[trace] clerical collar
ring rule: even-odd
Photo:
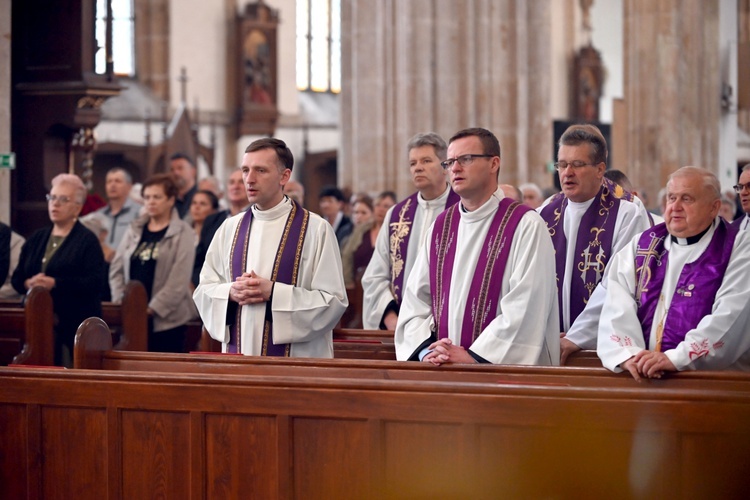
[[[708,232],[711,227],[710,224],[707,228],[697,235],[686,238],[681,238],[671,235],[671,241],[681,246],[692,245],[700,241],[701,238]]]

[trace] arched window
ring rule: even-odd
[[[297,65],[296,70],[298,90],[340,93],[341,87],[341,0],[297,0],[296,41]]]
[[[116,74],[126,76],[134,76],[135,72],[134,47],[134,15],[133,0],[109,0],[112,4],[112,47],[114,70]],[[95,56],[95,72],[102,74],[106,72],[106,36],[107,0],[96,0],[96,39],[98,47]]]

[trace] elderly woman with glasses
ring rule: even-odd
[[[41,286],[50,290],[56,317],[55,338],[55,364],[71,366],[74,336],[77,328],[84,319],[93,316],[101,316],[101,295],[106,280],[104,258],[98,238],[77,220],[86,197],[86,189],[80,178],[71,174],[60,174],[52,179],[52,188],[47,196],[49,217],[53,226],[40,229],[29,238],[22,248],[19,263],[12,277],[13,287],[22,295],[34,286]]]

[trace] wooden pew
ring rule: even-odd
[[[179,498],[484,498],[657,497],[742,498],[750,485],[746,464],[750,463],[750,395],[747,391],[675,389],[655,391],[647,386],[604,388],[505,383],[486,383],[289,376],[0,368],[0,493],[7,498],[81,497],[140,498],[157,496]]]
[[[148,305],[147,293],[144,286],[139,281],[129,281],[125,288],[122,300],[120,304],[109,302],[102,302],[102,318],[111,328],[115,337],[119,339],[114,349],[120,350],[143,351],[148,350],[148,317],[147,313]]]
[[[439,367],[424,363],[371,360],[296,358],[282,358],[202,353],[188,355],[114,351],[108,341],[109,335],[107,325],[98,318],[91,318],[83,322],[76,335],[74,367],[80,369],[112,370],[121,371],[171,372],[258,375],[286,375],[310,377],[386,379],[391,380],[425,380],[450,382],[515,383],[578,387],[627,387],[650,386],[657,390],[680,388],[707,390],[742,390],[750,393],[750,373],[738,372],[688,372],[668,375],[661,379],[647,380],[637,383],[627,374],[615,374],[603,368],[581,368],[493,365],[446,365]]]
[[[27,293],[24,302],[16,301],[12,303],[6,302],[0,308],[0,365],[17,364],[44,365],[54,365],[54,315],[51,295],[48,290],[42,287],[33,287]]]

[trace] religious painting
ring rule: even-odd
[[[239,47],[238,62],[239,86],[238,93],[240,113],[238,131],[239,135],[273,135],[278,116],[277,103],[277,44],[278,12],[260,1],[245,6],[245,11],[239,16]]]
[[[598,122],[600,117],[599,112],[599,101],[603,93],[606,73],[600,54],[593,46],[589,45],[582,48],[574,57],[573,65],[572,84],[571,115],[574,120],[585,122]]]

